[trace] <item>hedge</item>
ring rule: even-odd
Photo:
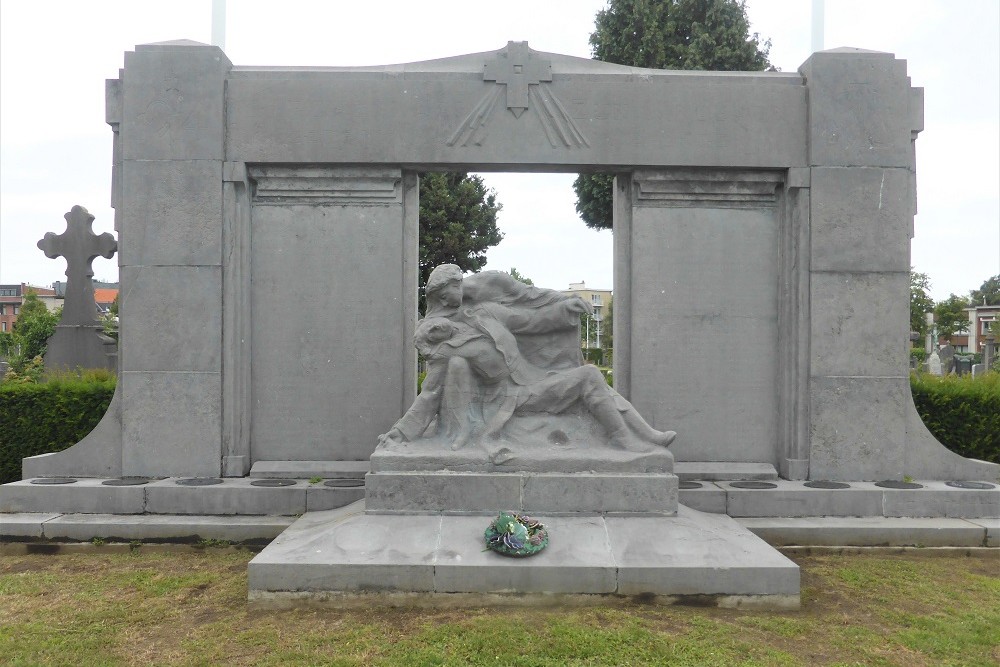
[[[0,484],[21,479],[21,460],[25,457],[62,450],[79,441],[91,431],[105,414],[115,389],[115,377],[102,379],[60,379],[42,383],[0,383]]]
[[[932,434],[949,449],[965,457],[1000,463],[1000,373],[990,372],[977,377],[951,375],[940,377],[927,374],[911,374],[911,387],[915,405],[924,423]]]

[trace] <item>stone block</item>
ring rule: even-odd
[[[925,488],[908,490],[884,489],[884,515],[888,517],[940,517],[973,519],[982,517],[989,518],[1000,517],[1000,487],[989,490],[974,490],[949,487],[942,482],[929,482],[921,481]]]
[[[720,514],[727,514],[727,494],[725,490],[712,483],[705,483],[701,489],[680,489],[678,499],[680,504],[701,512]]]
[[[248,567],[248,586],[250,590],[285,591],[377,591],[395,590],[417,592],[434,590],[434,564],[441,519],[438,515],[400,515],[356,514],[354,505],[340,510],[308,515],[292,526],[251,561]],[[302,549],[302,539],[308,540],[310,547]]]
[[[15,513],[0,513],[0,541],[12,538],[43,538],[43,524],[62,515],[55,513],[30,512],[19,512]],[[3,496],[3,492],[0,488],[0,500]]]
[[[850,48],[843,48],[814,53],[800,68],[808,90],[809,108],[808,135],[810,165],[909,167],[911,156],[911,130],[921,128],[922,108],[917,108],[920,98],[910,86],[906,73],[906,62],[889,54]]]
[[[552,474],[534,474],[525,476],[524,481],[522,506],[525,511],[533,513],[546,512],[661,512],[671,514],[677,512],[677,477],[671,474],[576,474],[572,475]]]
[[[119,365],[124,372],[145,371],[176,371],[221,372],[222,316],[221,267],[145,266],[141,267],[121,267],[121,279],[125,288],[122,293],[120,334],[122,342]]]
[[[828,377],[813,377],[810,383],[810,476],[814,479],[842,481],[900,479],[905,475],[903,453],[905,445],[905,402],[910,400],[908,378]]]
[[[735,488],[727,484],[719,483],[728,493],[727,514],[733,517],[781,517],[824,516],[881,516],[883,511],[882,503],[883,497],[882,490],[876,487],[835,490],[804,487],[801,482],[778,480],[778,488],[764,490]]]
[[[271,540],[283,532],[293,521],[293,517],[257,516],[138,515],[85,514],[67,514],[47,523],[44,527],[46,539],[88,541],[94,538],[117,540],[143,540],[166,541],[209,539],[241,542]]]
[[[438,592],[467,592],[570,593],[599,594],[614,593],[616,589],[616,567],[611,555],[603,519],[599,517],[552,517],[543,520],[551,535],[560,535],[563,539],[553,538],[547,548],[531,558],[529,566],[523,559],[508,558],[484,549],[484,532],[490,520],[489,516],[444,516],[441,525],[441,541],[434,567],[434,589]]]
[[[221,469],[221,379],[219,373],[173,372],[135,372],[123,371],[120,380],[123,392],[122,424],[123,448],[123,476],[219,476]]]
[[[909,273],[815,273],[811,273],[811,317],[810,336],[811,372],[813,376],[847,376],[908,377],[908,356],[904,343],[908,340],[909,322]]]
[[[519,510],[522,506],[521,495],[522,478],[516,474],[453,473],[449,472],[427,473],[416,472],[412,473],[371,473],[366,476],[366,508],[370,511],[400,511],[423,512],[454,511],[491,511],[503,509]]]
[[[222,162],[210,160],[186,160],[164,161],[128,160],[121,166],[124,189],[121,214],[127,226],[121,237],[119,258],[121,266],[184,265],[201,265],[220,266],[222,261]],[[186,298],[196,294],[180,291]]]
[[[146,512],[152,514],[199,515],[267,515],[288,516],[301,514],[306,511],[306,494],[308,484],[301,482],[285,487],[256,487],[249,484],[252,480],[245,478],[228,478],[220,484],[205,486],[179,486],[175,477],[150,483],[146,487]]]
[[[908,272],[910,256],[910,229],[912,220],[910,180],[912,173],[904,168],[818,168],[811,169],[811,265],[812,271],[873,272]]]
[[[225,125],[225,81],[232,64],[219,47],[191,42],[138,45],[135,51],[126,53],[123,80],[124,113],[120,127],[124,159],[163,160],[193,159],[222,160],[224,155]]]
[[[327,487],[321,484],[310,484],[306,492],[306,507],[305,511],[310,512],[330,510],[336,509],[364,499],[365,495],[365,487],[343,488],[335,488]]]
[[[677,517],[639,517],[627,518],[609,517],[605,520],[614,560],[619,566],[618,593],[628,595],[652,594],[663,595],[799,595],[799,571],[797,566],[728,516],[702,513],[682,506]]]
[[[115,487],[102,485],[100,479],[80,479],[74,483],[53,485],[32,484],[30,480],[14,482],[0,486],[0,512],[21,513],[25,512],[137,514],[144,512],[145,500],[143,486],[125,486]]]
[[[675,463],[674,472],[680,480],[773,480],[778,478],[777,472],[772,464],[766,463],[718,461],[685,461]]]
[[[772,517],[768,518],[740,518],[739,522],[762,539],[774,546],[871,546],[975,547],[983,544],[983,528],[959,519],[861,517],[850,518],[834,517],[803,517],[793,518]]]

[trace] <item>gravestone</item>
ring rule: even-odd
[[[47,233],[36,245],[50,258],[65,257],[67,282],[61,318],[52,336],[48,339],[44,361],[46,370],[86,368],[114,368],[114,340],[104,335],[94,296],[92,261],[99,256],[111,258],[117,250],[117,244],[111,233],[93,234],[92,227],[94,217],[83,206],[74,206],[65,216],[68,228],[61,234]]]
[[[955,371],[955,348],[950,344],[945,344],[938,352],[941,364],[942,374],[947,375]]]
[[[937,376],[943,376],[943,370],[942,361],[937,350],[932,350],[932,351],[926,362],[926,369],[929,374]]]

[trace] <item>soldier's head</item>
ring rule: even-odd
[[[455,334],[456,325],[446,318],[440,317],[428,317],[420,321],[416,328],[414,336],[415,347],[425,356],[430,356],[438,345],[450,339]]]
[[[460,306],[462,301],[462,270],[455,264],[443,264],[435,268],[430,274],[426,288],[427,308],[428,312],[440,307],[456,308]]]

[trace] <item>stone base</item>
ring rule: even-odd
[[[646,451],[619,450],[608,446],[597,448],[582,445],[574,440],[550,443],[545,447],[506,440],[472,444],[455,451],[450,450],[446,445],[433,439],[425,439],[412,442],[378,447],[370,458],[371,472],[402,471],[448,471],[493,473],[518,472],[548,472],[571,473],[587,472],[608,473],[673,473],[674,457],[666,448],[650,446]]]
[[[501,509],[533,513],[596,513],[617,512],[675,514],[677,510],[678,480],[674,474],[578,473],[477,473],[455,472],[379,472],[366,475],[366,506],[369,512],[495,512]]]
[[[492,515],[447,515],[435,513],[396,515],[366,513],[362,502],[337,510],[305,514],[249,563],[249,599],[255,600],[327,598],[348,595],[428,593],[433,595],[476,594],[488,596],[511,594],[641,596],[666,602],[686,598],[721,601],[741,597],[760,605],[785,608],[799,604],[799,567],[729,517],[701,513],[681,506],[676,517],[591,515],[587,516],[535,516],[547,526],[551,544],[541,554],[525,559],[507,558],[484,549],[483,533]],[[481,604],[483,599],[472,597],[469,602]]]

